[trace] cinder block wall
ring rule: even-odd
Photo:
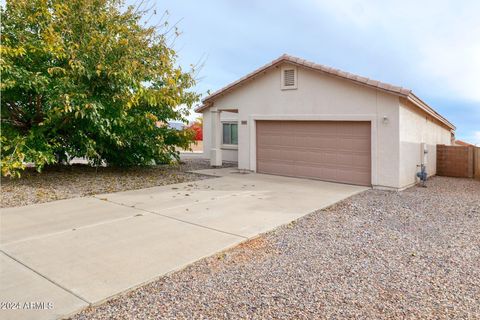
[[[480,147],[476,147],[474,150],[474,178],[478,180],[480,180]]]
[[[465,146],[457,146],[437,145],[437,175],[443,176],[458,177],[463,177],[472,178],[474,171],[474,148]]]

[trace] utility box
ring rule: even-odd
[[[421,149],[420,147],[421,164],[426,165],[428,164],[428,145],[424,142],[420,144]]]

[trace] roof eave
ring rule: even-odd
[[[229,91],[238,85],[245,83],[245,82],[254,78],[261,73],[267,70],[287,61],[288,60],[287,55],[283,55],[278,58],[263,66],[250,73],[239,79],[231,83],[225,87],[218,90],[203,99],[202,100],[203,105],[202,107],[206,105],[215,98],[220,95],[222,95]],[[203,109],[204,108],[198,108]]]
[[[454,125],[428,105],[422,100],[412,92],[407,96],[407,100],[408,100],[427,113],[448,127],[453,131],[457,130],[456,129]]]
[[[205,105],[219,96],[224,94],[247,81],[252,79],[261,73],[267,70],[283,63],[287,63],[291,64],[318,72],[321,72],[328,75],[353,82],[357,84],[392,94],[406,97],[411,93],[410,89],[400,87],[391,85],[374,80],[348,73],[344,72],[344,76],[337,74],[339,70],[317,64],[301,59],[284,54],[275,60],[259,68],[225,87],[218,90],[202,100],[203,105]],[[200,108],[198,109],[202,110],[205,108]]]
[[[193,110],[197,113],[202,113],[203,111],[204,110],[210,107],[213,103],[204,103]]]
[[[415,105],[441,122],[453,131],[456,129],[454,125],[419,98],[409,89],[384,83],[335,69],[284,54],[271,62],[259,68],[225,87],[216,91],[202,100],[202,105],[195,109],[196,112],[202,112],[213,105],[214,99],[225,94],[238,86],[252,79],[271,68],[275,67],[283,63],[287,63],[291,64],[335,77],[353,82],[360,85],[391,94],[407,99]]]

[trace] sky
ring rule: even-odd
[[[455,125],[457,138],[480,145],[480,0],[393,1],[361,0],[298,0],[294,1],[246,0],[239,1],[229,0],[166,0],[162,1],[146,0],[142,6],[155,9],[157,13],[149,23],[168,10],[168,20],[172,25],[176,22],[181,34],[175,41],[174,47],[177,51],[180,65],[187,70],[190,64],[201,64],[196,91],[205,94],[209,90],[213,92],[285,53],[356,74],[411,89],[423,100]],[[129,0],[129,3],[138,3],[142,0]]]

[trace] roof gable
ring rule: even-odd
[[[270,69],[286,63],[323,73],[335,77],[352,82],[404,98],[410,100],[413,104],[434,117],[454,131],[455,126],[425,103],[415,95],[413,94],[412,90],[371,79],[319,64],[285,54],[248,74],[211,94],[202,100],[203,104],[194,111],[200,112],[211,106],[216,98],[229,92],[238,86],[254,78],[258,75]]]

